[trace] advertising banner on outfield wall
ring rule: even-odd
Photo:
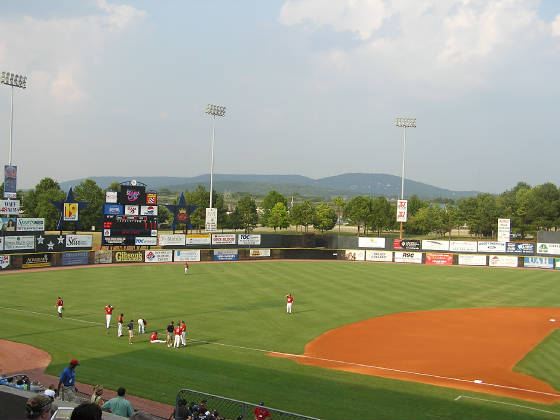
[[[162,246],[185,246],[185,235],[183,234],[169,234],[167,235],[159,235],[159,244]]]
[[[509,253],[535,254],[535,244],[531,243],[517,243],[509,242],[507,243],[506,244],[506,252]]]
[[[0,237],[0,251],[3,251],[4,249],[4,238],[2,237]]]
[[[433,240],[422,240],[422,246],[421,244],[423,250],[428,250],[449,251],[449,247],[450,243],[449,241]]]
[[[511,223],[510,219],[498,219],[498,221],[497,240],[501,242],[508,242],[510,239],[510,227]]]
[[[237,261],[238,259],[238,250],[236,249],[215,249],[213,252],[213,257],[214,261]]]
[[[16,230],[19,232],[29,232],[37,231],[41,232],[45,230],[45,218],[17,218]]]
[[[393,260],[393,252],[391,251],[382,251],[366,250],[365,258],[367,261],[384,262],[392,262]]]
[[[345,250],[345,259],[349,261],[364,261],[365,259],[365,250]]]
[[[135,245],[138,246],[156,246],[157,244],[157,237],[135,237]]]
[[[10,264],[10,256],[4,255],[0,255],[0,269],[3,269],[1,270],[8,268]]]
[[[98,251],[95,251],[94,256],[94,264],[111,264],[112,262],[112,251],[106,250],[102,250]]]
[[[16,217],[1,217],[0,220],[0,230],[2,231],[11,232],[15,232],[16,229],[17,219]]]
[[[460,254],[458,257],[458,264],[460,265],[475,266],[486,266],[487,264],[487,256],[485,255],[470,255]]]
[[[395,262],[398,263],[410,263],[421,264],[422,262],[422,253],[416,252],[395,252]]]
[[[261,235],[259,234],[239,234],[238,237],[238,244],[241,245],[260,245],[261,243]]]
[[[518,267],[518,257],[514,256],[493,255],[489,255],[489,266],[494,267]]]
[[[172,262],[173,258],[173,251],[169,250],[149,250],[145,252],[145,262],[150,263]]]
[[[385,248],[385,238],[371,237],[359,237],[358,247],[361,248],[381,248],[381,249]]]
[[[0,215],[18,215],[20,211],[20,201],[18,200],[0,200]]]
[[[420,240],[398,239],[393,239],[393,249],[398,250],[417,251],[421,249],[421,242]]]
[[[271,255],[271,250],[269,249],[250,249],[250,257],[270,257]]]
[[[560,269],[560,258],[555,258],[555,269]]]
[[[49,259],[49,254],[32,254],[30,255],[24,255],[22,262],[22,268],[26,269],[29,268],[35,268],[48,267],[52,265]]]
[[[62,260],[61,262],[62,266],[84,265],[88,265],[88,260],[89,252],[70,252],[68,253],[62,253]]]
[[[550,257],[524,257],[524,267],[532,268],[536,268],[553,269],[554,267],[554,258]]]
[[[558,243],[537,243],[537,253],[544,254],[560,255],[560,244]]]
[[[92,235],[66,235],[66,248],[92,248]]]
[[[35,236],[6,236],[4,239],[4,251],[28,250],[34,250],[35,246]]]
[[[235,245],[236,243],[236,234],[212,234],[211,239],[213,245]]]
[[[453,252],[477,252],[477,242],[471,241],[451,241],[449,250]]]
[[[426,264],[433,265],[452,265],[453,263],[453,254],[441,253],[426,253]]]
[[[187,246],[198,245],[210,245],[211,243],[211,235],[209,234],[188,234],[190,235],[186,235],[186,244]]]
[[[478,248],[478,252],[495,252],[504,253],[506,250],[506,244],[507,243],[503,242],[480,241],[477,244]]]
[[[200,250],[176,250],[175,252],[174,250],[174,255],[173,260],[177,262],[189,262],[194,261],[192,262],[201,261]]]
[[[144,251],[115,251],[113,255],[113,259],[114,263],[123,263],[140,262],[144,262]]]

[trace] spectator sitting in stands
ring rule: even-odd
[[[169,420],[187,420],[191,413],[189,409],[186,406],[187,401],[183,399],[179,399],[176,406],[171,414],[169,418]]]
[[[102,412],[100,407],[95,403],[88,402],[84,402],[74,408],[71,415],[70,420],[102,420]]]
[[[94,386],[93,392],[90,401],[90,402],[95,404],[99,406],[101,408],[103,404],[103,400],[101,396],[103,393],[103,385],[99,384],[98,384]]]
[[[112,413],[123,417],[130,418],[134,412],[133,408],[129,401],[124,398],[126,391],[124,387],[119,387],[117,391],[118,396],[107,401],[102,407],[103,410],[112,412]]]
[[[27,400],[25,408],[26,410],[26,414],[28,419],[49,419],[51,416],[52,400],[48,396],[40,394],[28,400]]]

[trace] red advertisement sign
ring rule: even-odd
[[[426,264],[437,265],[452,265],[453,263],[453,254],[441,253],[426,253]]]

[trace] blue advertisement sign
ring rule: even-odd
[[[122,205],[116,204],[104,204],[104,214],[109,215],[122,215],[124,214],[123,207]]]
[[[535,268],[540,268],[553,269],[554,267],[554,258],[548,257],[524,257],[524,267]]]
[[[509,242],[507,243],[506,244],[506,253],[513,253],[534,254],[535,252],[535,244],[531,243],[517,243]]]
[[[213,253],[213,257],[214,261],[237,261],[238,259],[238,250],[236,249],[216,249]]]
[[[3,198],[16,198],[16,194],[17,172],[17,166],[5,165],[4,189]]]
[[[62,266],[83,265],[87,265],[88,263],[89,252],[74,252],[70,253],[62,253]]]

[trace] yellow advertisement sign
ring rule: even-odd
[[[78,203],[64,203],[64,211],[63,220],[66,221],[78,221]]]

